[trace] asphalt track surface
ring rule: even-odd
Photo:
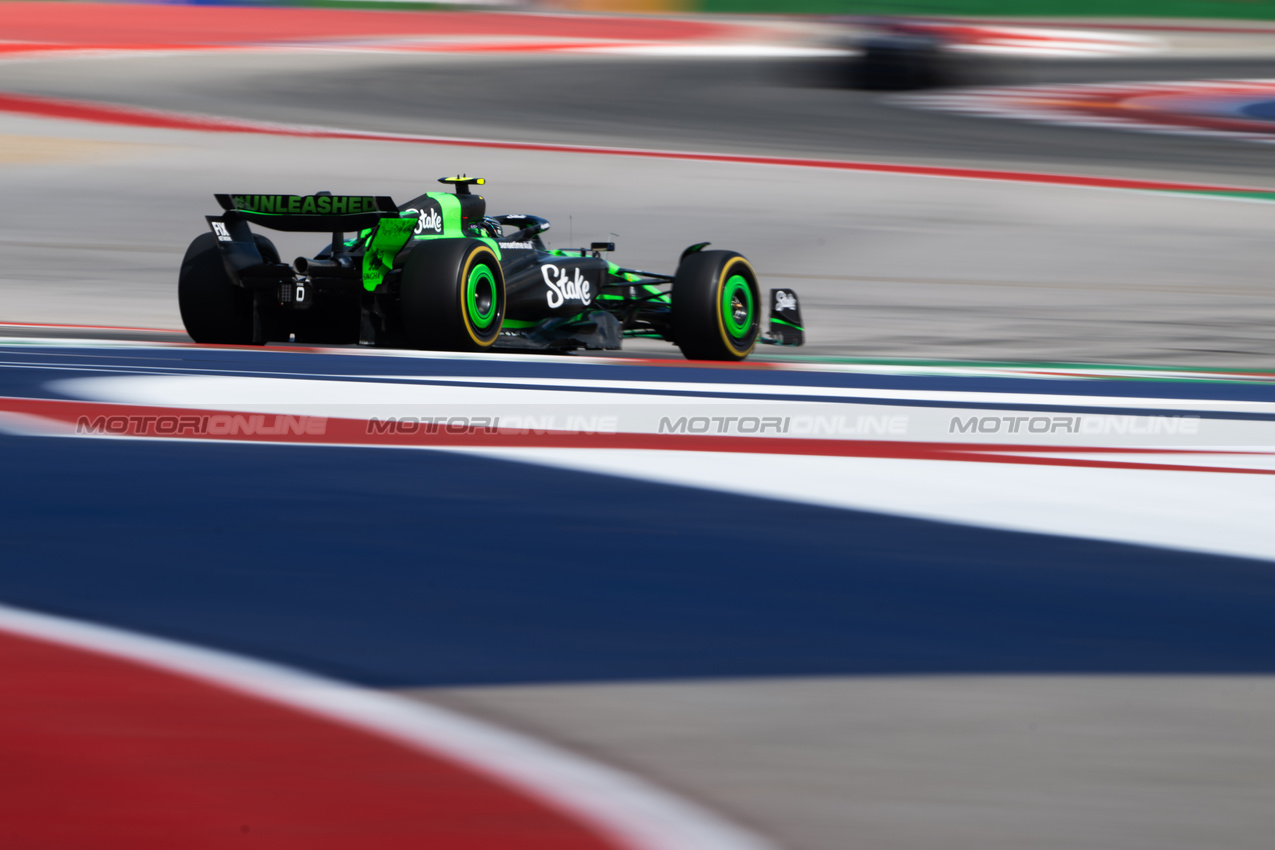
[[[232,135],[214,139],[32,121],[23,133],[88,136],[98,149],[47,153],[8,188],[28,214],[9,232],[14,253],[5,271],[14,320],[180,328],[168,292],[174,265],[210,193],[247,182],[279,191],[309,191],[310,185],[400,195],[422,191],[436,175],[462,170],[487,175],[490,209],[536,212],[556,222],[550,241],[557,247],[618,235],[619,263],[663,271],[690,241],[745,249],[767,280],[799,289],[812,315],[809,353],[829,355],[1262,366],[1273,352],[1268,250],[1272,212],[1262,205],[1064,189],[615,158],[333,142],[299,145]],[[279,55],[237,52],[10,62],[0,72],[6,91],[292,123],[497,140],[560,142],[1046,171],[1267,187],[1269,148],[1244,143],[1032,125],[902,109],[873,94],[793,83],[811,70],[755,60],[668,60],[591,57],[386,56],[299,52]],[[1262,75],[1265,64],[1254,61],[1157,60],[1145,65],[1107,60],[1039,68],[1034,79]],[[49,180],[76,199],[76,237],[55,268],[46,256],[66,215]],[[52,301],[20,280],[54,280],[67,296]],[[106,198],[130,199],[127,218]],[[294,240],[293,254],[315,250]]]
[[[125,626],[277,661],[487,716],[648,776],[795,848],[1266,847],[1269,833],[1271,663],[1269,562],[1040,534],[1021,534],[800,504],[440,453],[328,448],[142,444],[2,437],[3,468],[24,486],[5,495],[6,602]],[[492,209],[548,214],[557,247],[620,233],[621,262],[662,271],[691,240],[744,249],[770,279],[801,291],[815,354],[1268,366],[1275,349],[1268,257],[1275,207],[1221,200],[800,170],[385,144],[219,136],[4,117],[6,222],[5,319],[177,328],[172,272],[217,190],[421,192],[445,172],[484,173]],[[805,84],[812,69],[733,61],[226,54],[9,63],[0,68],[2,90],[276,121],[455,136],[816,156],[1271,186],[1268,148],[1237,143],[1042,127],[901,110],[870,95]],[[1035,71],[1031,81],[1267,76],[1262,63],[1084,63]],[[504,557],[484,557],[485,510],[502,517]],[[463,566],[440,587],[414,567],[426,548],[430,559]],[[638,516],[646,534],[625,545]],[[41,381],[5,390],[38,394]]]

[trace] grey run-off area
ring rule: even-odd
[[[1275,732],[1267,721],[1275,704],[1275,683],[1263,677],[1035,677],[1025,676],[762,680],[421,690],[407,694],[561,742],[585,754],[639,773],[774,835],[790,850],[1058,850],[1097,848],[1152,850],[1210,847],[1251,850],[1270,847],[1270,799],[1275,792]]]

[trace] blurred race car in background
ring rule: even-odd
[[[1028,67],[1023,60],[1136,55],[1156,50],[1160,45],[1155,39],[1140,35],[1045,27],[1017,27],[971,21],[881,17],[838,19],[832,23],[845,32],[841,39],[848,55],[840,73],[842,84],[855,89],[900,90],[959,85],[981,85],[1023,75]]]
[[[551,223],[533,214],[486,215],[486,200],[469,189],[486,181],[463,176],[440,179],[456,191],[426,193],[400,206],[385,196],[216,195],[224,213],[206,217],[211,230],[192,241],[180,268],[178,294],[183,323],[195,342],[260,345],[272,341],[400,346],[448,350],[520,349],[524,350],[619,349],[624,336],[672,341],[691,360],[743,360],[759,343],[790,346],[803,345],[804,335],[796,292],[783,288],[769,290],[769,333],[761,332],[761,293],[755,269],[743,255],[697,243],[684,250],[673,275],[622,268],[603,257],[615,243],[594,243],[588,248],[549,250],[541,239]],[[313,257],[284,264],[271,240],[250,230],[249,223],[277,230],[331,233],[331,243]]]

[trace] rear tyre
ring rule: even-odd
[[[410,345],[418,348],[452,350],[481,350],[489,348],[499,337],[505,312],[505,282],[496,254],[488,245],[473,239],[441,239],[427,241],[411,250],[404,264],[401,280],[401,307],[404,332]]]
[[[204,233],[194,239],[188,248],[181,265],[178,284],[179,309],[188,334],[198,343],[253,345],[253,293],[233,284],[224,266],[216,238],[210,233]],[[277,250],[267,237],[254,233],[258,249],[266,262],[279,262]]]
[[[761,300],[755,271],[743,255],[728,251],[701,251],[687,256],[678,266],[671,291],[671,304],[674,341],[689,360],[741,361],[753,351],[760,331]]]

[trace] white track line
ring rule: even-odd
[[[911,390],[766,384],[732,384],[684,381],[458,376],[355,376],[342,380],[239,375],[110,374],[105,376],[57,379],[47,386],[71,398],[109,403],[273,413],[291,405],[494,403],[572,403],[601,398],[616,405],[644,405],[660,401],[712,404],[737,403],[740,399],[771,400],[788,395],[806,399],[859,400],[1007,406],[1016,409],[1024,405],[1103,409],[1174,410],[1271,415],[1275,410],[1275,403],[1263,401],[1132,397],[947,390]],[[56,368],[76,368],[76,364],[65,363]]]
[[[632,776],[541,742],[446,710],[347,685],[277,665],[118,629],[0,605],[0,630],[69,647],[123,659],[332,720],[434,755],[441,755],[494,778],[580,820],[630,850],[775,850],[773,844],[747,833],[688,802],[672,796]]]

